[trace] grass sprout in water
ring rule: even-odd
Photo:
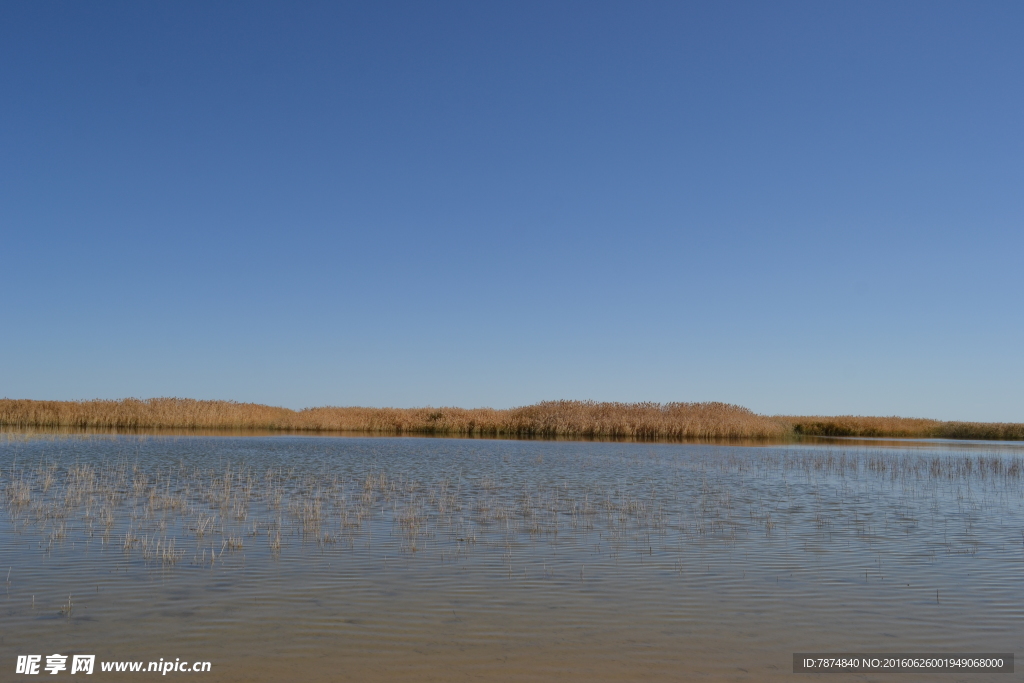
[[[839,544],[899,530],[905,535],[942,532],[937,548],[947,553],[974,554],[991,542],[974,528],[982,512],[1003,506],[1010,513],[1021,501],[1021,456],[963,455],[918,455],[894,452],[826,452],[768,449],[704,450],[699,457],[669,463],[670,479],[649,477],[644,459],[624,463],[613,480],[523,479],[496,471],[444,473],[426,478],[375,462],[366,472],[311,471],[279,464],[263,468],[244,461],[226,462],[215,467],[135,461],[125,456],[100,462],[10,461],[0,472],[0,485],[12,532],[37,534],[41,553],[72,543],[83,550],[93,544],[120,548],[126,558],[167,569],[185,558],[217,557],[247,549],[246,537],[274,553],[299,552],[308,545],[330,546],[339,554],[362,544],[398,540],[401,552],[416,554],[430,550],[453,562],[481,544],[500,549],[509,561],[521,545],[591,537],[614,558],[629,553],[680,552],[713,541],[728,543],[752,534],[800,534],[808,543]],[[895,495],[895,502],[866,511],[864,503],[879,489]],[[385,536],[372,531],[383,524],[389,528]]]

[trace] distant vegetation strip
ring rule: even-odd
[[[756,414],[744,408],[720,403],[602,403],[575,401],[554,401],[510,409],[408,408],[323,407],[294,410],[257,404],[168,398],[67,402],[0,399],[0,424],[19,427],[244,429],[323,432],[338,431],[401,434],[460,434],[490,436],[593,437],[619,437],[649,439],[700,438],[764,438],[784,436],[792,430],[787,425]]]
[[[826,417],[822,416],[775,416],[776,420],[789,424],[794,435],[834,436],[929,438],[992,440],[1024,440],[1024,423],[992,423],[937,420],[918,418],[853,416]]]
[[[841,416],[833,417],[762,416],[740,406],[716,402],[690,403],[603,403],[588,401],[550,401],[511,409],[319,407],[295,410],[258,404],[171,398],[74,401],[47,401],[0,399],[0,426],[28,428],[183,429],[240,429],[321,432],[364,432],[388,434],[438,434],[490,436],[664,439],[781,438],[799,435],[822,436],[911,437],[1011,440],[1024,440],[1024,424],[953,422],[913,418]]]

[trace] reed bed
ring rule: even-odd
[[[987,423],[956,421],[943,421],[919,418],[852,416],[777,416],[773,418],[788,425],[794,435],[837,437],[876,437],[961,439],[984,440],[1024,440],[1024,423]]]
[[[144,430],[148,429],[223,430],[255,430],[301,432],[342,432],[558,438],[600,438],[650,440],[713,439],[782,439],[801,436],[898,437],[1012,440],[1024,440],[1024,424],[956,422],[901,417],[819,416],[762,416],[740,406],[716,402],[692,403],[603,403],[588,401],[550,401],[510,409],[416,408],[315,407],[297,411],[259,404],[172,398],[75,401],[44,401],[0,399],[0,426],[11,428]]]
[[[554,401],[510,409],[408,408],[319,407],[297,411],[256,404],[169,398],[65,402],[0,399],[0,425],[21,428],[192,429],[250,429],[317,432],[360,432],[394,434],[440,434],[489,436],[663,439],[705,438],[780,438],[788,432],[787,426],[738,406],[719,403],[602,403],[579,401]]]

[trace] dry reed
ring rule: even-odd
[[[1024,423],[989,423],[954,421],[943,421],[920,418],[852,416],[777,416],[773,418],[789,425],[793,433],[797,435],[843,437],[879,437],[1002,440],[1024,440]]]
[[[398,434],[442,434],[487,436],[667,439],[690,438],[760,438],[783,437],[791,430],[784,424],[738,406],[719,403],[603,403],[580,401],[554,401],[504,410],[489,409],[320,407],[297,411],[257,404],[168,398],[62,402],[0,399],[0,425],[22,428],[191,429],[249,429],[320,432],[360,432]]]
[[[19,428],[109,429],[120,430],[163,429],[259,430],[306,432],[345,432],[487,436],[652,439],[785,438],[793,436],[844,436],[1024,440],[1024,423],[947,422],[914,418],[842,416],[835,417],[763,416],[736,405],[715,402],[695,403],[602,403],[590,401],[550,401],[511,409],[415,408],[316,407],[297,411],[260,404],[168,398],[47,402],[43,401],[0,399],[0,426]]]

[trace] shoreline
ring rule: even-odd
[[[296,410],[259,404],[173,398],[129,399],[118,400],[58,401],[0,399],[0,432],[32,431],[79,433],[170,433],[222,435],[404,436],[530,440],[666,442],[734,442],[738,441],[796,443],[814,438],[911,439],[938,439],[999,442],[1024,441],[1024,424],[945,421],[917,418],[856,416],[766,416],[736,405],[715,402],[695,403],[601,403],[589,401],[551,401],[508,409],[440,407],[408,408],[320,407]]]

